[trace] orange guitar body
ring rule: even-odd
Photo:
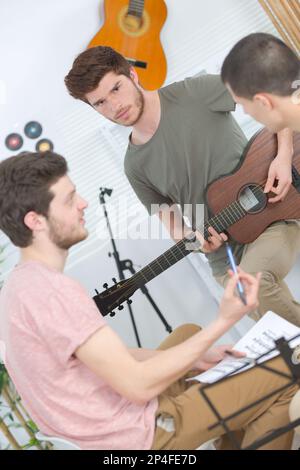
[[[145,0],[143,14],[140,24],[135,23],[136,18],[127,16],[128,6],[128,0],[104,0],[105,23],[89,44],[87,48],[98,46],[110,46],[128,59],[144,63],[143,67],[135,66],[141,86],[148,90],[153,90],[159,88],[164,83],[167,68],[165,55],[160,40],[160,33],[167,16],[167,9],[163,0]]]

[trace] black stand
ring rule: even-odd
[[[208,428],[210,430],[222,426],[225,434],[227,434],[233,445],[237,450],[255,450],[283,434],[300,425],[300,418],[299,418],[280,428],[275,429],[266,436],[257,440],[247,447],[241,448],[239,443],[235,437],[234,432],[231,431],[227,423],[233,418],[241,414],[250,408],[276,394],[288,388],[294,384],[300,385],[300,358],[296,354],[288,344],[297,338],[300,338],[300,333],[289,340],[282,338],[275,340],[276,347],[258,357],[255,361],[255,368],[261,368],[290,380],[288,380],[286,384],[268,394],[262,397],[250,404],[244,407],[239,409],[227,417],[222,417],[217,408],[216,404],[213,404],[207,395],[206,390],[218,385],[223,382],[233,378],[232,373],[228,374],[221,379],[211,384],[206,384],[201,387],[199,391],[202,396],[216,417],[217,422]],[[281,372],[269,365],[269,361],[263,362],[259,362],[263,357],[276,350],[280,352],[279,356],[281,356],[289,368],[290,374]],[[240,367],[235,372],[239,371],[245,367],[245,365]],[[248,371],[241,371],[242,374]]]
[[[119,254],[117,250],[107,212],[106,207],[104,195],[111,196],[112,189],[104,188],[101,187],[99,197],[100,204],[102,205],[108,229],[110,236],[113,249],[113,252],[108,254],[109,257],[113,256],[115,260],[118,270],[119,280],[125,280],[124,271],[128,270],[132,275],[136,272],[130,259],[120,260]],[[145,295],[156,312],[168,332],[171,333],[173,328],[169,325],[156,304],[149,293],[148,289],[144,285],[140,289]],[[133,313],[131,305],[132,301],[128,299],[127,304],[131,320],[138,347],[141,347],[141,343],[139,337]],[[115,283],[116,281],[114,278],[113,280]],[[105,284],[104,287],[108,287]]]

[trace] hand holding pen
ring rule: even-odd
[[[232,270],[235,275],[238,275],[238,272],[234,257],[232,251],[232,250],[228,242],[226,242],[225,245],[227,254],[230,264]],[[237,290],[241,300],[245,306],[246,304],[247,306],[247,302],[245,293],[243,285],[240,279],[237,282]]]
[[[237,274],[230,270],[229,272],[230,278],[225,289],[224,295],[221,300],[219,311],[219,315],[223,321],[225,321],[228,326],[228,328],[238,321],[246,314],[258,307],[258,293],[261,274],[260,272],[255,276],[248,274],[238,267],[237,270]],[[242,303],[240,297],[236,296],[237,285],[239,281],[242,283],[244,296],[245,296],[246,304]]]

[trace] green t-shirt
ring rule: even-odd
[[[159,90],[159,95],[161,107],[161,117],[159,125],[155,133],[149,141],[142,145],[133,145],[130,141],[125,156],[124,166],[126,175],[135,193],[151,215],[151,204],[179,204],[183,210],[185,205],[205,204],[205,191],[208,184],[220,176],[231,172],[238,164],[247,143],[247,139],[230,112],[235,110],[235,103],[218,75],[204,75],[199,77],[188,78],[183,81],[169,85]],[[217,251],[207,255],[211,267],[214,275],[223,275],[228,267],[226,252],[224,246]],[[243,246],[233,242],[231,243],[238,263],[241,257]],[[190,215],[191,224],[195,226],[194,211]]]

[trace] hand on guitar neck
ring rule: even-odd
[[[211,253],[219,249],[228,239],[227,235],[224,233],[218,233],[213,227],[209,227],[208,230],[211,235],[205,240],[202,234],[198,231],[195,232],[197,238],[201,245],[201,249],[200,250],[204,253]]]
[[[158,214],[159,218],[170,234],[172,238],[176,243],[186,237],[189,238],[189,235],[196,236],[200,244],[200,247],[196,249],[205,253],[210,253],[217,250],[228,240],[228,236],[222,232],[218,233],[212,226],[208,226],[205,238],[198,230],[193,231],[186,225],[181,212],[175,203],[171,206],[160,210]]]

